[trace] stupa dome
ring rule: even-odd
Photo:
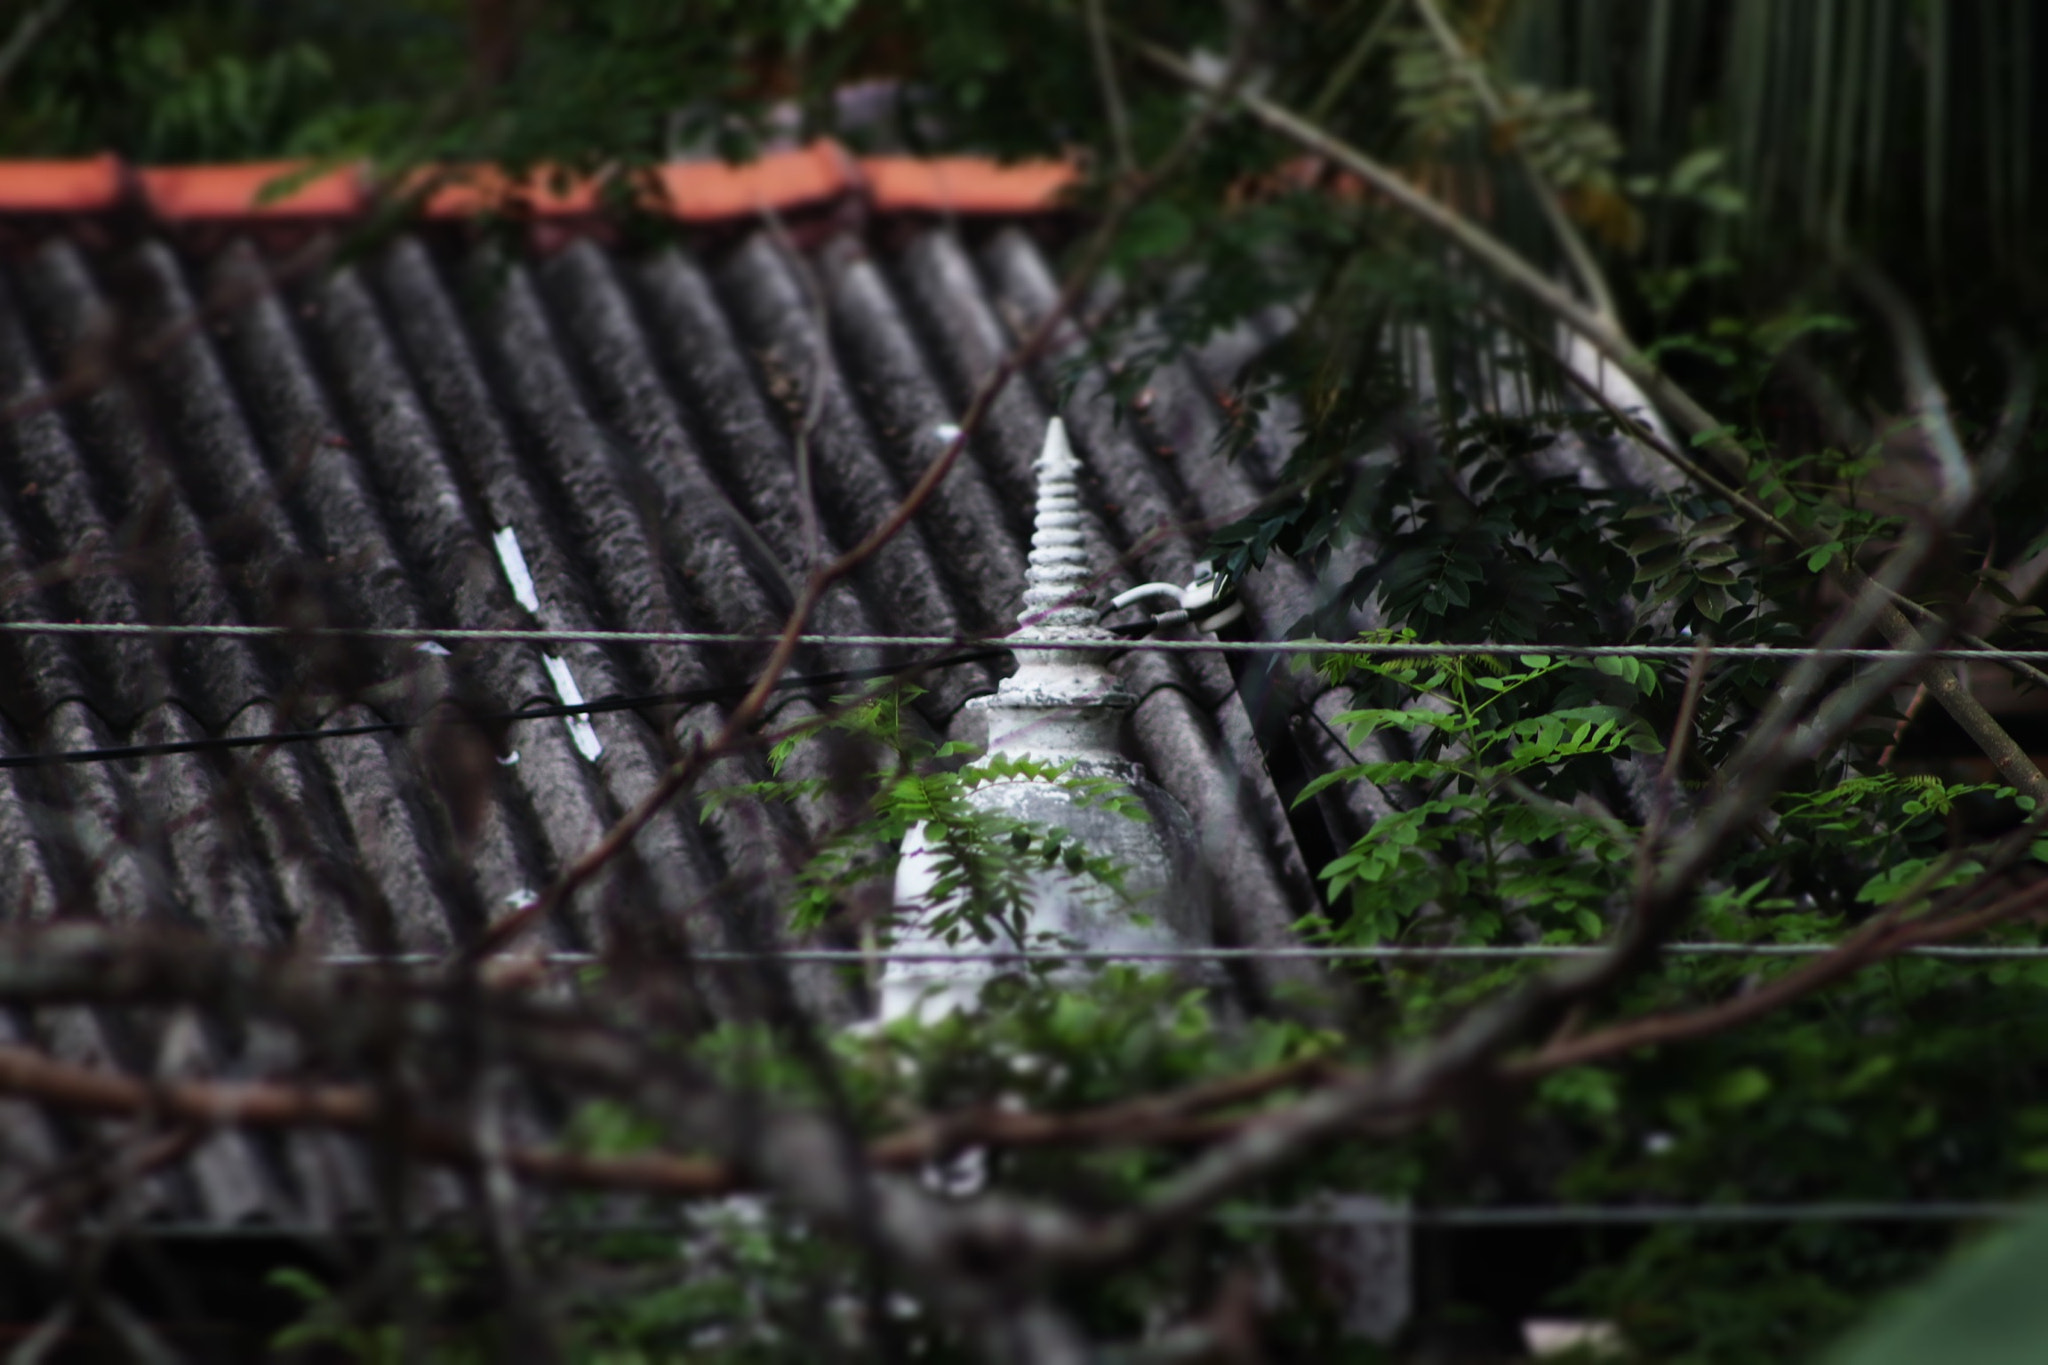
[[[1118,732],[1135,701],[1105,664],[1119,640],[1101,625],[1097,588],[1084,545],[1075,458],[1061,420],[1053,418],[1036,467],[1039,489],[1019,631],[1013,635],[1019,667],[993,695],[972,702],[988,719],[987,767],[1005,758],[1057,766],[1062,776],[1006,775],[975,787],[968,798],[976,808],[1041,831],[1062,831],[1062,842],[1117,866],[1122,886],[1113,889],[1063,857],[1034,863],[1027,876],[1028,910],[1020,925],[994,928],[996,939],[985,943],[962,927],[948,943],[942,922],[958,919],[959,902],[934,896],[943,861],[922,825],[905,837],[896,880],[893,953],[880,978],[880,1016],[885,1021],[915,1013],[927,1019],[974,1004],[988,979],[1018,970],[1030,949],[1142,954],[1211,942],[1210,914],[1199,880],[1195,830],[1186,812],[1118,749]],[[1093,779],[1086,792],[1076,790],[1075,777]],[[1076,965],[1061,975],[1094,969]]]

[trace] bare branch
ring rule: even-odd
[[[48,0],[43,4],[23,11],[4,44],[0,46],[0,94],[4,94],[9,79],[36,44],[68,7],[70,0]]]
[[[1116,72],[1107,29],[1102,10],[1102,0],[1086,0],[1083,7],[1092,55],[1101,89],[1119,176],[1128,178],[1136,174],[1138,168],[1132,143],[1128,116]]]
[[[1906,391],[1918,413],[1921,431],[1941,479],[1940,506],[1954,516],[1974,501],[1978,491],[1977,480],[1954,429],[1946,394],[1936,377],[1917,318],[1897,289],[1867,266],[1851,272],[1854,280],[1883,316],[1898,350]]]
[[[85,1312],[98,1320],[129,1357],[145,1365],[177,1365],[182,1358],[126,1303],[102,1287],[97,1287],[74,1302],[81,1303]],[[71,1267],[62,1249],[43,1237],[30,1232],[10,1220],[0,1218],[0,1245],[40,1274],[56,1283],[69,1279]]]
[[[1659,407],[1673,414],[1685,430],[1706,438],[1706,448],[1738,476],[1748,468],[1748,456],[1736,443],[1715,434],[1721,428],[1702,407],[1647,360],[1624,332],[1577,299],[1511,247],[1360,150],[1254,91],[1239,89],[1234,98],[1253,117],[1284,137],[1356,174],[1396,206],[1417,217],[1584,336],[1630,377]],[[1194,89],[1216,92],[1219,86],[1169,50],[1138,40],[1134,47],[1146,60]]]
[[[1619,331],[1619,315],[1603,272],[1595,262],[1586,241],[1565,212],[1554,187],[1539,172],[1524,147],[1518,143],[1515,154],[1538,205],[1586,294],[1595,316]],[[1509,113],[1478,58],[1467,52],[1433,0],[1412,0],[1438,44],[1467,79],[1490,122],[1497,126],[1505,122]]]
[[[370,1086],[222,1081],[156,1082],[58,1061],[32,1049],[0,1046],[0,1092],[36,1101],[64,1112],[131,1117],[155,1116],[197,1126],[201,1130],[235,1127],[282,1129],[319,1128],[367,1134],[377,1130],[382,1120],[378,1096]],[[447,1126],[415,1122],[403,1136],[420,1155],[435,1162],[488,1175],[492,1161],[502,1162],[504,1170],[537,1183],[575,1188],[634,1190],[689,1197],[729,1193],[737,1187],[731,1171],[720,1163],[656,1153],[605,1158],[483,1144]],[[189,1139],[181,1139],[176,1151],[189,1150]]]
[[[1548,353],[1565,379],[1600,406],[1630,437],[1668,461],[1697,484],[1726,499],[1740,516],[1788,544],[1811,550],[1823,543],[1817,535],[1799,532],[1765,510],[1738,489],[1671,446],[1647,426],[1615,407],[1598,387],[1557,356],[1554,349],[1517,326],[1524,340]],[[2014,739],[1950,671],[1930,661],[1918,679],[1994,764],[2003,779],[2037,801],[2048,805],[2048,778]],[[1876,618],[1877,627],[1895,647],[1911,648],[1918,635],[1905,613],[1910,612],[1924,624],[1950,629],[1948,623],[1904,594],[1880,583],[1876,585],[1890,603]],[[1844,558],[1837,557],[1826,570],[1831,580],[1852,596],[1867,591],[1875,580]],[[2006,666],[2048,687],[2048,673],[2022,661],[2010,660]],[[1955,631],[1958,638],[1971,648],[1992,649],[1990,642],[1967,632]],[[2008,420],[2027,409],[2020,390],[2007,401]],[[1512,320],[1495,315],[1512,326]],[[2010,419],[2000,429],[2010,429]]]
[[[2048,904],[2048,882],[2038,882],[1982,911],[1943,919],[1899,924],[1887,918],[1873,919],[1834,952],[1807,963],[1731,1000],[1701,1010],[1639,1018],[1551,1045],[1529,1057],[1505,1064],[1502,1075],[1523,1081],[1566,1068],[1611,1058],[1646,1047],[1692,1040],[1727,1031],[1771,1013],[1871,965],[1899,955],[1909,948],[1952,940],[2019,917]]]

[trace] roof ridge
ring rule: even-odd
[[[100,215],[136,208],[166,226],[251,219],[265,222],[342,220],[364,216],[393,197],[424,188],[421,215],[430,220],[466,220],[512,205],[528,217],[559,220],[602,216],[605,172],[585,176],[539,165],[517,180],[491,164],[425,167],[388,189],[377,185],[363,160],[325,166],[315,157],[181,166],[136,166],[113,152],[89,158],[0,160],[0,217]],[[662,195],[647,196],[649,209],[693,225],[746,220],[766,211],[791,212],[854,199],[878,214],[1024,215],[1058,210],[1080,174],[1073,160],[1046,158],[1005,164],[983,157],[854,156],[834,140],[821,139],[802,147],[770,152],[746,164],[709,159],[663,163],[653,170]],[[265,189],[297,173],[305,177],[266,197]],[[418,178],[429,174],[440,182],[426,188]]]

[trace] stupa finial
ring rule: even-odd
[[[1100,613],[1092,603],[1097,587],[1092,581],[1084,540],[1077,477],[1079,467],[1061,419],[1055,415],[1048,424],[1045,441],[1035,467],[1038,482],[1034,528],[1019,623],[1020,634],[1062,638],[1100,633]]]
[[[1077,474],[1080,467],[1060,417],[1051,418],[1036,466],[1038,485],[1034,528],[1016,642],[1019,668],[993,695],[975,703],[989,711],[991,752],[1026,752],[1085,760],[1116,761],[1115,733],[1120,716],[1135,703],[1106,666],[1107,654],[1118,638],[1100,625],[1101,613],[1094,600],[1099,590],[1087,553]],[[1030,649],[1035,640],[1069,645],[1062,649]],[[1102,649],[1085,647],[1100,641]]]

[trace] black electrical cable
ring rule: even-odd
[[[115,761],[189,753],[218,751],[410,731],[428,723],[423,719],[368,722],[356,725],[330,727],[56,752],[0,755],[0,769]],[[752,685],[722,685],[689,690],[631,696],[609,696],[577,704],[548,704],[499,713],[458,712],[458,717],[485,729],[518,722],[736,699],[745,695]],[[988,660],[1009,651],[989,648],[897,664],[786,677],[775,684],[776,691],[839,685]]]
[[[0,769],[43,767],[239,749],[410,731],[428,723],[420,719],[369,722],[357,725],[262,733],[56,752],[0,755]],[[485,728],[526,721],[738,699],[751,690],[751,684],[732,684],[680,691],[630,696],[610,696],[576,704],[549,704],[500,713],[458,713],[470,723]],[[786,677],[774,685],[780,691],[840,685],[985,661],[1011,653],[1008,648],[991,647],[893,664]],[[1110,628],[1123,638],[1134,638],[1157,627],[1150,619]]]

